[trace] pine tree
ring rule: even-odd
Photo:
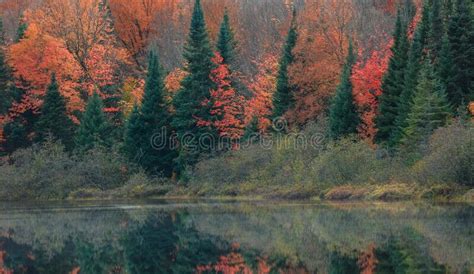
[[[474,99],[474,29],[472,16],[470,8],[466,0],[457,0],[456,3],[455,8],[448,27],[448,35],[451,52],[451,56],[453,60],[454,69],[452,83],[447,91],[450,100],[454,107],[456,108],[462,105],[465,106]]]
[[[444,27],[442,11],[442,5],[441,0],[432,0],[432,3],[430,17],[430,26],[428,38],[428,48],[430,51],[430,55],[435,62],[437,63],[438,58],[441,50],[444,30]]]
[[[294,96],[293,91],[291,85],[289,81],[288,70],[294,59],[293,50],[296,45],[298,35],[297,32],[296,17],[296,13],[294,9],[293,13],[293,17],[290,29],[287,35],[286,42],[284,46],[283,51],[281,58],[279,62],[279,68],[277,77],[277,81],[276,90],[273,96],[273,109],[272,118],[274,119],[283,116],[292,106],[294,102]]]
[[[446,95],[445,90],[428,59],[424,63],[421,70],[419,83],[413,95],[413,99],[407,119],[407,127],[403,130],[404,136],[401,142],[407,147],[412,148],[416,148],[423,144],[432,133],[435,130],[439,127],[444,125],[452,112]]]
[[[133,162],[139,163],[144,152],[141,147],[141,145],[146,139],[144,136],[144,125],[140,123],[141,117],[139,105],[135,104],[129,116],[126,124],[124,140],[124,151],[127,157]]]
[[[427,1],[424,3],[421,21],[419,22],[414,35],[413,41],[408,54],[408,61],[405,70],[404,78],[400,80],[403,84],[403,87],[397,103],[397,109],[395,121],[395,125],[392,130],[390,137],[390,146],[394,146],[400,143],[400,141],[403,136],[403,131],[406,126],[407,118],[410,108],[413,94],[418,84],[419,73],[425,54],[428,41],[430,21],[429,22],[430,14],[430,7]]]
[[[170,137],[171,133],[169,107],[166,103],[165,98],[165,89],[163,79],[162,71],[156,54],[150,53],[148,70],[143,100],[140,112],[134,109],[130,118],[126,140],[126,145],[129,156],[134,157],[141,154],[141,156],[138,163],[149,173],[163,174],[165,176],[171,176],[173,169],[173,164],[174,152],[170,145]]]
[[[407,59],[409,44],[407,34],[407,24],[403,22],[401,15],[401,11],[399,10],[397,17],[395,32],[393,36],[394,42],[391,49],[392,53],[392,56],[389,61],[389,67],[383,79],[382,86],[383,93],[380,97],[379,110],[379,114],[376,119],[376,124],[378,131],[375,138],[378,143],[383,143],[390,146],[392,141],[391,139],[396,127],[396,119],[399,111],[398,107],[401,94],[404,88],[404,84],[405,72],[407,64]]]
[[[3,128],[5,140],[5,142],[2,142],[2,150],[8,153],[11,153],[18,149],[27,147],[31,145],[31,141],[28,136],[28,130],[24,124],[22,119],[18,118],[5,124]]]
[[[224,64],[232,65],[235,60],[235,48],[237,44],[235,40],[233,31],[231,27],[228,13],[227,8],[224,13],[223,19],[221,24],[217,41],[217,49],[223,59]]]
[[[3,26],[3,22],[0,17],[0,97],[2,98],[0,101],[0,114],[5,114],[9,109],[12,102],[15,98],[14,89],[12,83],[12,78],[11,71],[9,67],[6,62],[5,54],[4,50],[5,46],[5,40]]]
[[[211,72],[214,66],[211,60],[213,53],[210,46],[209,39],[200,0],[196,0],[192,16],[189,36],[185,48],[184,57],[187,63],[186,69],[188,74],[182,81],[182,87],[178,92],[173,99],[173,104],[175,111],[172,124],[176,131],[179,141],[188,136],[193,136],[187,139],[185,144],[182,141],[177,161],[178,170],[183,170],[190,165],[192,166],[203,153],[207,153],[211,151],[213,138],[215,141],[216,133],[211,127],[199,126],[197,124],[198,120],[211,120],[210,113],[211,104],[210,91],[216,86],[210,77]],[[198,145],[199,140],[201,140],[200,144]]]
[[[39,119],[36,125],[37,131],[37,140],[41,142],[50,137],[61,142],[67,149],[71,149],[73,144],[73,138],[74,124],[67,114],[65,98],[59,93],[59,87],[54,73],[51,78],[51,82],[47,89]]]
[[[443,37],[442,43],[437,70],[438,74],[443,85],[444,86],[448,96],[448,98],[453,105],[456,100],[455,95],[457,94],[450,91],[456,91],[457,89],[455,82],[456,72],[456,68],[454,64],[454,58],[452,54],[450,43],[446,33]]]
[[[110,147],[111,127],[103,111],[103,104],[100,96],[95,92],[89,100],[85,111],[81,120],[81,123],[75,137],[76,150],[83,152],[99,146],[106,147]]]
[[[16,35],[15,40],[15,42],[19,42],[20,40],[24,38],[26,31],[28,27],[28,26],[22,15],[20,20]]]
[[[350,134],[355,134],[360,123],[360,118],[355,104],[354,103],[353,92],[351,80],[352,69],[356,61],[356,58],[353,51],[352,41],[350,42],[347,59],[342,71],[341,80],[336,92],[330,111],[329,120],[331,136],[335,139],[343,137]]]

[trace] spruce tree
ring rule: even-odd
[[[352,42],[350,42],[347,58],[341,76],[341,81],[338,87],[330,109],[329,121],[331,137],[335,139],[338,139],[347,135],[357,133],[357,129],[360,123],[360,118],[353,97],[353,90],[351,80],[352,69],[356,61],[356,58],[353,51]]]
[[[432,5],[430,15],[430,26],[428,38],[428,48],[430,51],[430,55],[435,62],[437,63],[438,58],[441,50],[444,30],[444,27],[442,11],[442,5],[441,0],[432,0]]]
[[[474,29],[472,16],[470,8],[466,0],[457,0],[453,14],[448,27],[448,35],[451,52],[451,56],[453,60],[454,69],[452,83],[447,91],[448,92],[448,96],[454,108],[461,106],[467,106],[468,102],[474,100]]]
[[[223,59],[223,63],[230,65],[235,61],[235,51],[236,43],[233,31],[231,27],[228,13],[227,8],[224,13],[223,19],[220,28],[216,46],[218,51]]]
[[[89,100],[85,111],[82,117],[81,122],[75,137],[75,149],[82,152],[98,147],[109,147],[111,144],[111,126],[110,126],[106,116],[103,111],[103,104],[100,96],[96,92]]]
[[[151,53],[149,59],[149,63],[144,95],[140,112],[138,114],[136,108],[132,113],[127,132],[126,145],[131,157],[142,154],[138,163],[149,173],[162,174],[165,176],[171,176],[173,169],[173,164],[174,152],[170,145],[170,137],[171,133],[169,107],[166,102],[165,97],[165,89],[163,79],[162,71],[156,54]]]
[[[210,91],[216,86],[210,77],[212,69],[215,67],[211,60],[213,54],[210,44],[200,0],[196,0],[192,16],[189,36],[185,48],[184,57],[187,63],[186,70],[188,74],[181,83],[182,87],[177,93],[173,99],[173,104],[175,111],[172,124],[177,133],[178,141],[183,141],[185,137],[187,142],[182,142],[179,151],[179,155],[176,161],[178,170],[182,171],[188,166],[192,166],[203,153],[207,153],[212,151],[212,143],[216,136],[216,132],[211,127],[198,125],[198,120],[201,119],[207,121],[211,120],[210,108],[212,108]]]
[[[20,20],[16,35],[15,40],[15,42],[19,42],[20,40],[24,38],[26,31],[28,27],[28,26],[23,17],[23,15]]]
[[[409,50],[408,59],[405,70],[404,79],[399,80],[404,84],[397,103],[397,108],[395,121],[395,125],[392,129],[389,145],[392,146],[399,144],[403,135],[403,131],[406,126],[407,118],[410,108],[413,94],[418,84],[419,73],[425,54],[429,35],[430,17],[430,7],[428,2],[426,1],[423,7],[422,16],[421,20],[418,24],[414,36],[413,41]]]
[[[405,146],[411,148],[416,148],[423,144],[432,133],[435,130],[439,127],[444,125],[452,113],[444,88],[428,59],[424,63],[421,70],[419,83],[413,95],[413,100],[407,118],[407,125],[403,132],[403,137],[402,141]]]
[[[382,86],[383,93],[380,97],[379,110],[379,114],[376,118],[376,123],[378,130],[376,137],[376,141],[390,146],[392,141],[391,139],[396,127],[396,120],[398,113],[398,106],[401,94],[404,88],[404,81],[409,45],[407,34],[407,25],[403,21],[401,17],[401,11],[399,10],[398,12],[395,31],[393,36],[394,42],[391,49],[392,53],[392,56],[389,61],[388,69],[383,79]]]
[[[18,149],[27,147],[31,145],[31,141],[29,137],[28,138],[29,133],[27,128],[24,123],[23,119],[17,118],[9,122],[4,125],[3,130],[5,140],[2,144],[2,150],[8,153],[11,153]]]
[[[4,114],[8,111],[13,100],[15,99],[14,88],[12,84],[12,78],[11,71],[9,67],[6,62],[5,54],[4,50],[6,45],[5,44],[3,25],[2,19],[0,17],[0,97],[2,98],[0,101],[0,115]]]
[[[296,13],[297,12],[293,11],[293,16],[291,26],[288,33],[286,38],[286,42],[283,49],[282,55],[279,62],[279,68],[277,78],[276,90],[273,96],[273,109],[272,118],[274,119],[283,116],[292,106],[294,102],[294,97],[293,90],[289,81],[288,70],[294,59],[293,50],[296,45],[298,35],[297,32],[296,17]]]
[[[37,141],[41,142],[50,137],[61,142],[67,149],[71,149],[73,145],[73,138],[74,124],[67,114],[66,101],[59,91],[59,87],[54,73],[51,78],[51,82],[47,89],[39,119],[36,125],[37,132]]]
[[[141,117],[139,105],[135,104],[128,118],[125,129],[124,144],[124,151],[126,155],[132,162],[139,163],[142,156],[144,152],[141,147],[141,145],[146,139],[144,135],[144,126],[141,122]]]
[[[455,81],[456,73],[456,68],[454,64],[454,59],[448,37],[446,33],[443,37],[442,43],[437,70],[438,74],[443,85],[444,86],[448,96],[448,98],[453,105],[456,100],[455,95],[457,94],[454,92],[452,92],[457,90]]]

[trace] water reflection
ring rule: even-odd
[[[280,203],[188,203],[157,202],[130,205],[118,204],[42,204],[30,205],[0,204],[0,274],[9,273],[473,273],[473,234],[474,208],[468,205],[390,204],[341,204],[327,205]]]

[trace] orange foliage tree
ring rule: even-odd
[[[231,84],[231,74],[227,64],[223,64],[223,59],[217,51],[212,59],[212,61],[217,67],[211,71],[211,78],[216,85],[216,88],[210,91],[211,97],[211,102],[203,102],[206,104],[210,103],[212,106],[210,112],[211,116],[215,118],[211,121],[198,120],[198,126],[212,126],[216,128],[219,136],[227,138],[231,140],[238,140],[243,135],[244,131],[243,113],[244,111],[244,97],[238,94]]]
[[[300,38],[294,50],[295,60],[293,64],[290,68],[290,80],[296,88],[295,95],[295,109],[288,114],[290,122],[298,124],[303,124],[315,118],[320,114],[328,107],[330,98],[333,94],[338,83],[339,76],[348,46],[348,38],[350,33],[349,24],[352,17],[353,10],[352,1],[348,0],[329,0],[325,1],[311,0],[307,4],[303,12],[298,15],[299,27],[298,31]]]
[[[258,129],[262,132],[266,131],[272,123],[269,118],[272,113],[272,103],[273,93],[276,88],[276,78],[278,67],[278,61],[276,56],[272,55],[268,55],[260,62],[257,75],[247,84],[248,87],[252,93],[252,97],[247,101],[245,108],[245,124],[248,125],[253,119],[257,119],[258,125]]]
[[[104,87],[119,81],[116,72],[120,65],[128,63],[128,56],[125,50],[120,47],[113,34],[114,30],[105,1],[103,0],[44,0],[41,6],[27,15],[28,22],[36,25],[44,32],[51,36],[62,40],[68,50],[82,70],[81,81],[81,88],[87,91],[90,96],[95,90],[104,98],[105,94],[101,93]]]
[[[17,86],[27,91],[22,97],[21,101],[13,104],[10,113],[10,118],[29,110],[38,111],[42,103],[42,97],[51,78],[51,74],[55,73],[60,86],[60,90],[62,94],[68,101],[67,107],[70,114],[75,111],[83,109],[84,104],[77,89],[77,83],[81,76],[81,69],[75,61],[72,55],[66,48],[65,44],[60,40],[45,33],[35,24],[31,24],[25,34],[25,38],[18,43],[11,46],[8,53],[10,66],[14,69],[14,74]]]
[[[381,85],[383,76],[387,68],[390,55],[390,49],[392,42],[389,42],[383,50],[379,51],[374,51],[367,61],[360,61],[353,67],[352,78],[354,99],[359,110],[360,111],[362,123],[359,127],[359,133],[365,138],[372,141],[376,133],[375,121],[374,120],[377,113],[378,102],[378,98],[382,93]]]
[[[132,57],[139,67],[141,64],[141,58],[145,55],[147,46],[149,45],[151,39],[158,35],[158,26],[164,24],[159,24],[158,20],[165,20],[169,22],[176,22],[179,18],[171,18],[176,12],[180,1],[176,0],[147,0],[135,1],[109,0],[108,2],[114,21],[115,29],[119,39]],[[161,33],[165,30],[160,28]]]

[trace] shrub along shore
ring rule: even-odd
[[[270,199],[353,200],[387,200],[432,199],[446,201],[457,201],[474,202],[473,180],[474,176],[474,144],[473,123],[456,121],[436,131],[421,151],[402,150],[391,152],[377,150],[371,145],[356,138],[347,138],[336,141],[324,138],[325,122],[321,120],[298,133],[271,137],[276,141],[272,147],[263,146],[257,141],[248,147],[222,153],[202,160],[193,168],[189,168],[184,177],[179,181],[157,176],[150,176],[121,156],[120,148],[108,149],[95,149],[83,154],[69,154],[60,143],[52,142],[19,150],[4,160],[0,166],[0,200],[125,199],[164,198],[198,198]],[[310,140],[311,136],[321,136],[320,141],[317,145],[302,146],[297,143],[303,136]]]

